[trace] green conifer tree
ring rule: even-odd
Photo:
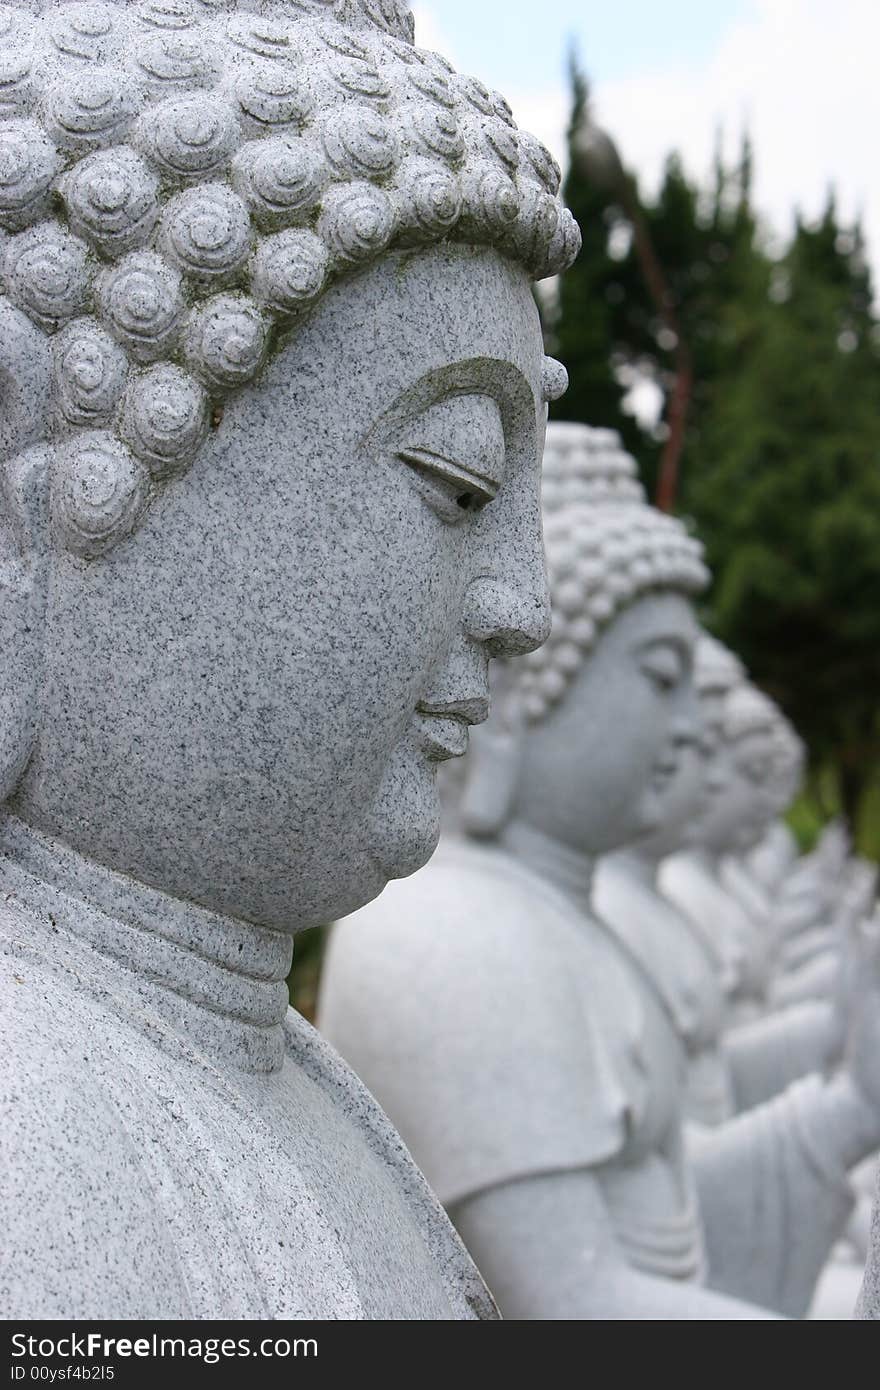
[[[583,247],[576,263],[560,282],[557,311],[549,325],[550,345],[569,370],[569,391],[553,408],[554,418],[577,420],[618,430],[631,448],[638,450],[641,440],[633,418],[621,407],[627,389],[617,377],[614,339],[616,308],[630,296],[632,286],[627,283],[629,266],[611,253],[615,229],[625,230],[625,218],[609,191],[598,187],[586,177],[577,159],[570,158],[563,193],[582,230]],[[569,151],[580,127],[591,118],[587,79],[572,56],[570,67],[572,110],[568,133]]]
[[[711,617],[716,630],[742,654],[758,681],[777,697],[807,739],[816,762],[836,769],[841,804],[869,849],[875,830],[864,823],[863,803],[880,764],[880,724],[877,713],[880,684],[880,422],[880,353],[860,227],[842,230],[831,195],[815,227],[799,219],[789,252],[775,268],[764,304],[750,307],[748,328],[743,332],[740,301],[732,297],[720,325],[725,336],[744,344],[716,384],[704,421],[698,459],[692,468],[686,501],[707,544],[716,579]]]

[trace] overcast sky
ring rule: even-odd
[[[795,205],[812,216],[821,209],[829,183],[835,183],[844,215],[863,212],[875,269],[880,267],[880,163],[876,149],[880,120],[880,0],[600,0],[416,0],[417,43],[443,51],[461,68],[505,92],[521,124],[539,136],[561,157],[568,106],[564,54],[573,38],[592,82],[597,116],[619,143],[625,162],[653,185],[667,152],[678,149],[692,173],[703,174],[709,167],[717,129],[723,129],[731,151],[748,125],[756,148],[756,202],[776,231],[787,231]]]

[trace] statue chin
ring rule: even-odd
[[[436,763],[429,761],[409,738],[397,748],[375,798],[369,821],[369,838],[373,861],[386,883],[391,880],[409,877],[425,865],[436,850],[440,838],[441,808],[436,783]],[[368,900],[365,896],[357,906]]]
[[[353,851],[344,856],[345,865],[357,866],[355,872],[346,874],[345,883],[339,884],[331,902],[325,902],[320,909],[312,903],[310,917],[314,921],[336,921],[351,915],[379,896],[391,880],[408,878],[425,867],[439,844],[441,824],[439,800],[434,785],[435,772],[429,765],[424,773],[410,771],[408,788],[389,771],[373,804],[359,852]],[[294,930],[302,929],[303,923],[298,923]]]
[[[663,810],[662,796],[652,789],[647,789],[641,798],[627,834],[619,836],[617,848],[629,843],[637,843],[653,836],[665,828],[665,820]]]

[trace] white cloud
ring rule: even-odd
[[[880,263],[880,165],[875,152],[876,132],[880,127],[880,3],[869,0],[754,0],[747,15],[726,28],[708,62],[645,69],[622,80],[598,83],[594,92],[597,116],[617,141],[625,160],[651,188],[656,185],[666,154],[678,149],[692,174],[703,177],[710,169],[717,131],[723,130],[728,153],[733,153],[746,126],[753,137],[756,159],[755,202],[777,233],[788,232],[795,206],[812,216],[820,212],[830,183],[837,187],[842,215],[848,218],[862,211],[875,263]],[[519,122],[541,138],[562,159],[570,98],[562,80],[556,87],[505,89]],[[444,34],[430,5],[416,5],[418,42],[441,50],[455,62],[455,35]],[[589,46],[584,42],[584,60],[589,67]]]
[[[880,6],[871,0],[783,0],[759,0],[752,17],[730,27],[709,63],[702,68],[659,71],[600,87],[596,93],[598,117],[616,137],[628,163],[655,183],[667,151],[680,149],[690,170],[702,174],[709,169],[717,130],[723,130],[728,151],[738,146],[743,128],[752,133],[756,158],[755,202],[777,231],[787,232],[796,205],[812,216],[820,211],[830,184],[838,188],[842,213],[850,217],[863,209],[874,253],[880,252],[880,172],[875,153],[875,132],[880,126],[880,87],[877,70],[880,47]]]
[[[411,6],[414,15],[416,40],[419,47],[441,53],[459,68],[460,64],[456,56],[453,42],[445,32],[434,11],[429,5],[416,3]]]

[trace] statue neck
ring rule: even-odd
[[[566,895],[584,912],[592,913],[592,888],[595,859],[569,846],[522,821],[514,820],[504,830],[500,843],[505,851]]]
[[[19,905],[124,968],[138,995],[192,1045],[218,1062],[252,1072],[270,1072],[281,1066],[284,1054],[283,1023],[289,1003],[285,981],[292,963],[292,936],[219,915],[171,896],[89,860],[11,815],[0,818],[0,872],[7,905]]]
[[[720,868],[722,855],[706,846],[698,845],[687,851],[686,856],[693,863],[699,866],[710,878],[717,879]]]
[[[647,887],[656,890],[660,863],[664,856],[660,854],[656,855],[645,848],[628,846],[606,856],[608,862],[619,868],[630,877]]]

